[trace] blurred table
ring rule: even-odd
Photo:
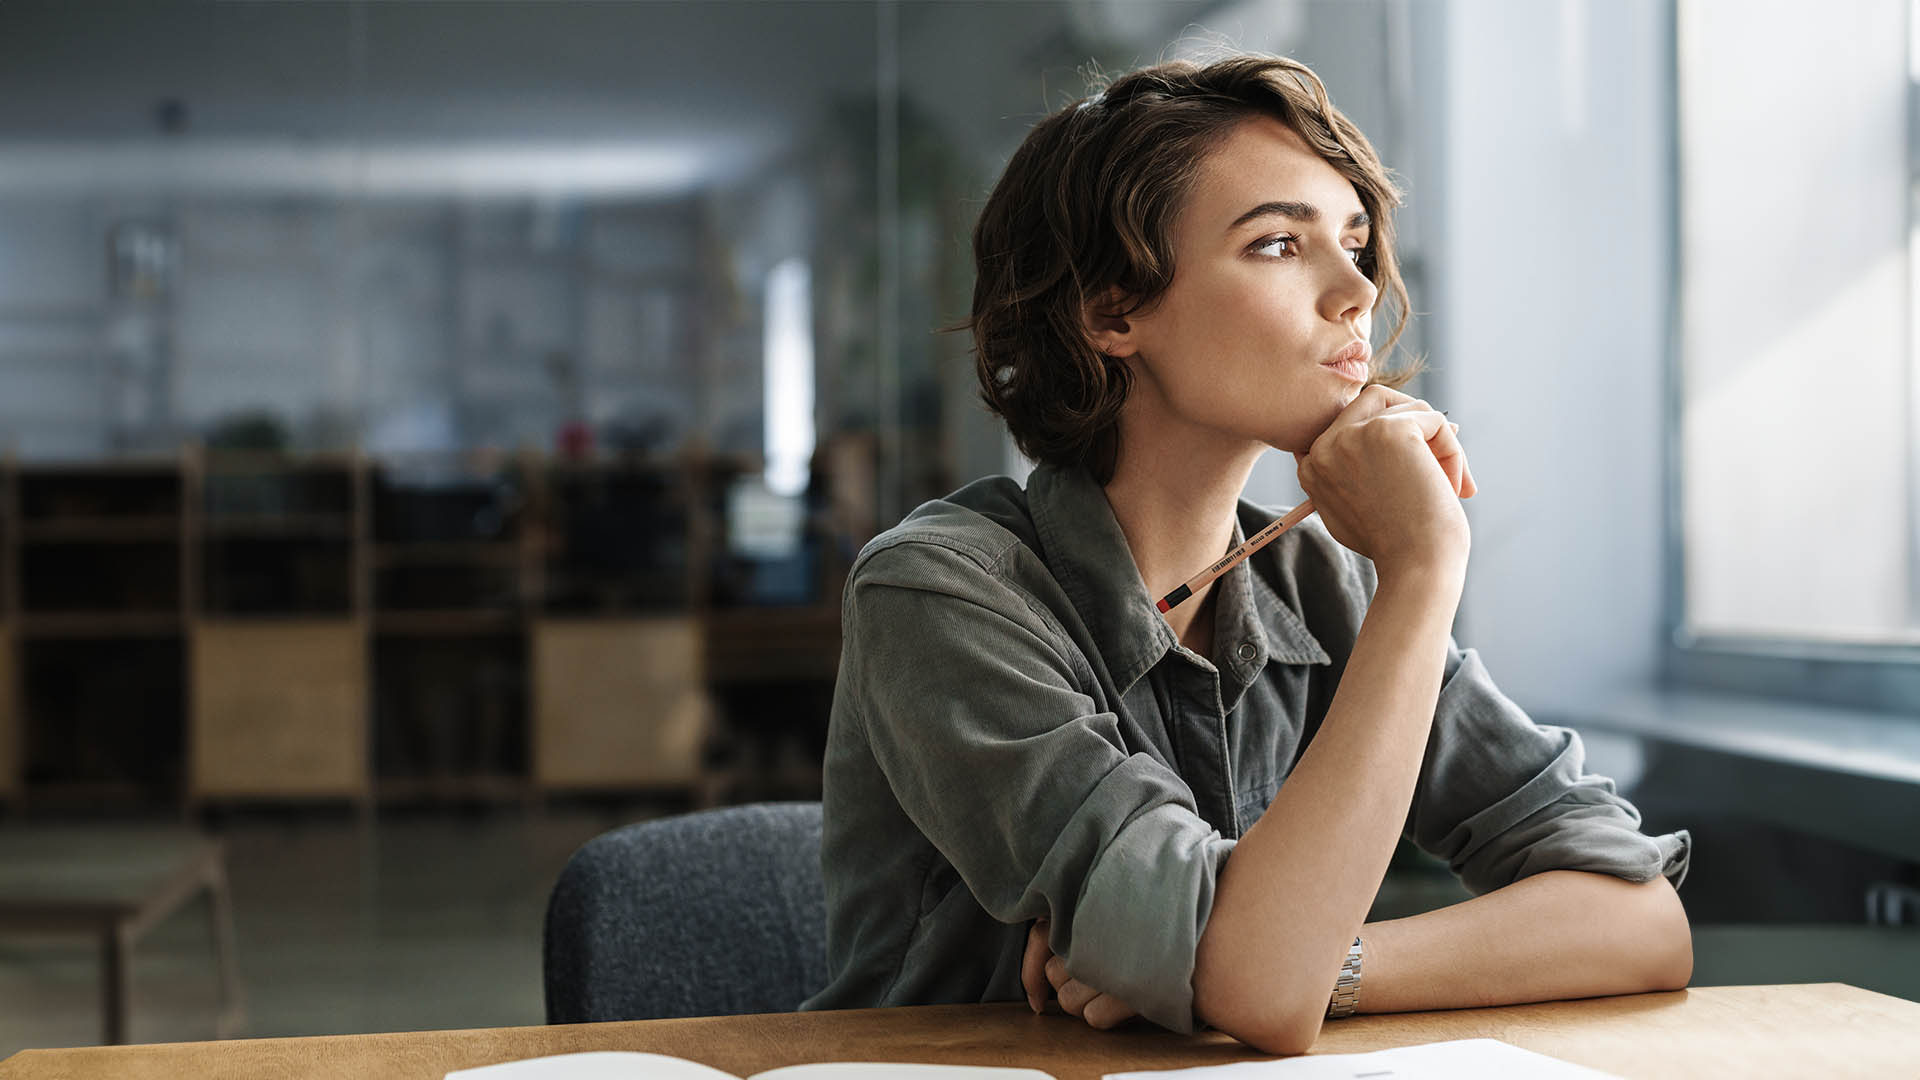
[[[104,1041],[112,1045],[125,1041],[131,980],[131,952],[140,937],[202,892],[208,896],[214,954],[219,969],[221,1012],[216,1029],[223,1035],[237,1032],[244,1023],[222,844],[187,828],[119,828],[86,826],[0,828],[0,934],[85,934],[98,940],[101,951]]]
[[[743,1077],[772,1067],[811,1062],[859,1060],[1033,1067],[1062,1080],[1094,1080],[1109,1072],[1214,1065],[1263,1057],[1218,1031],[1183,1037],[1140,1022],[1104,1033],[1058,1011],[1037,1017],[1020,1003],[798,1013],[531,1027],[23,1051],[0,1063],[0,1079],[19,1080],[77,1077],[340,1077],[436,1080],[449,1070],[551,1054],[595,1050],[651,1051],[695,1060]],[[1313,1054],[1353,1053],[1431,1042],[1487,1037],[1626,1077],[1906,1077],[1920,1075],[1920,1004],[1840,984],[1727,987],[1471,1010],[1360,1016],[1326,1023]]]

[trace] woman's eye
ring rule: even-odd
[[[1283,235],[1259,242],[1253,249],[1257,252],[1268,252],[1278,248],[1282,249],[1275,257],[1290,258],[1298,255],[1299,238],[1294,235]],[[1365,247],[1344,249],[1348,254],[1351,261],[1357,265],[1361,264],[1365,254]],[[1284,245],[1293,245],[1293,250],[1285,250]]]
[[[1291,244],[1298,246],[1298,237],[1293,235],[1283,235],[1259,242],[1254,249],[1257,252],[1265,252],[1282,245]],[[1287,251],[1281,253],[1278,257],[1285,258],[1292,257],[1297,254],[1297,251]]]

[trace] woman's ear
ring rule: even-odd
[[[1089,340],[1098,351],[1117,358],[1130,357],[1138,351],[1138,343],[1135,339],[1133,325],[1120,312],[1125,311],[1125,298],[1117,288],[1111,288],[1099,298],[1084,303],[1082,313],[1083,327]]]

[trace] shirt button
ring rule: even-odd
[[[1256,646],[1250,642],[1243,642],[1238,646],[1237,654],[1240,659],[1245,662],[1251,662],[1255,657],[1257,653]]]

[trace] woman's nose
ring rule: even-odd
[[[1377,298],[1378,287],[1351,261],[1343,255],[1339,259],[1344,265],[1336,268],[1332,271],[1335,276],[1324,289],[1322,296],[1323,317],[1333,321],[1348,321],[1370,312]]]

